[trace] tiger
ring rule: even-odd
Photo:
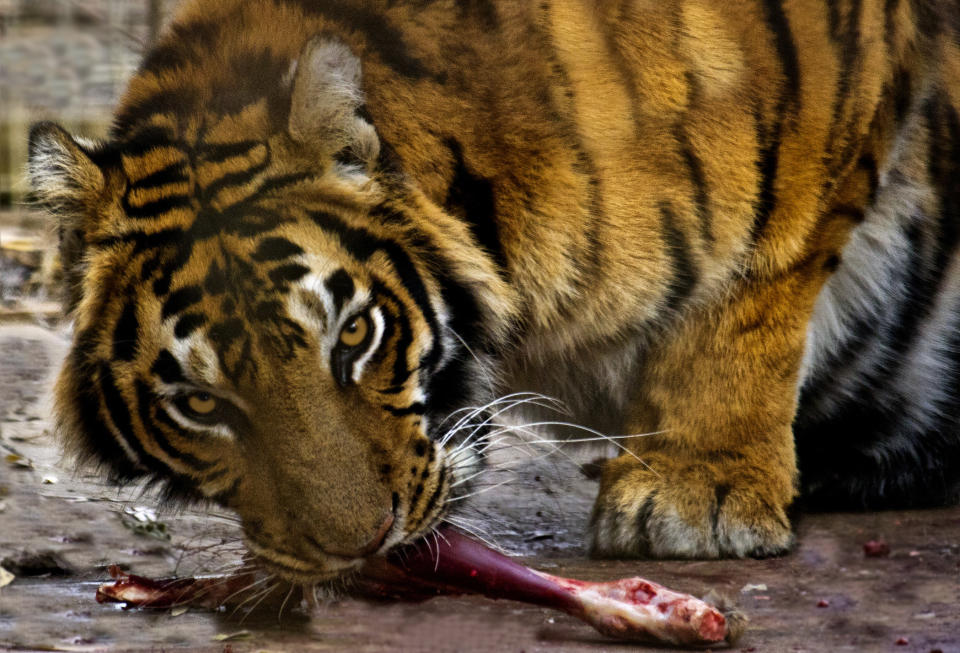
[[[163,500],[208,502],[236,513],[250,554],[287,580],[318,584],[344,578],[370,558],[423,537],[449,517],[486,465],[484,448],[500,398],[535,392],[562,401],[580,426],[618,435],[619,455],[604,462],[584,544],[594,557],[738,558],[780,555],[792,550],[795,509],[870,509],[951,504],[960,496],[958,313],[960,306],[960,4],[955,0],[308,0],[185,0],[141,61],[102,141],[76,137],[50,121],[31,128],[28,172],[35,197],[57,220],[74,335],[55,387],[57,426],[67,450],[118,484],[146,478],[163,488]]]

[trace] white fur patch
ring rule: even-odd
[[[369,344],[365,352],[354,362],[351,377],[354,383],[359,383],[361,378],[366,364],[379,347],[384,331],[385,322],[381,311],[377,306],[370,310],[370,317],[374,331]]]
[[[886,168],[879,173],[879,184],[875,205],[866,211],[864,222],[855,228],[842,254],[842,265],[825,285],[818,298],[807,331],[807,339],[800,377],[800,386],[820,373],[829,374],[831,390],[820,403],[810,408],[823,416],[830,414],[859,390],[867,373],[889,363],[888,338],[883,329],[892,328],[885,319],[891,307],[901,304],[906,298],[905,273],[911,254],[911,244],[905,232],[912,226],[922,228],[921,221],[934,212],[935,194],[925,180],[907,178],[901,170],[926,170],[922,160],[926,132],[921,126],[914,124],[902,133],[895,144]],[[865,319],[876,326],[869,340],[847,366],[841,369],[827,369],[833,357],[847,345],[855,335],[854,326]],[[907,393],[917,397],[943,380],[938,373],[914,375],[912,382],[921,384]],[[933,405],[924,398],[914,403],[923,413]],[[933,372],[933,367],[922,355],[913,361]]]

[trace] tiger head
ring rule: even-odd
[[[101,463],[117,482],[144,477],[162,481],[168,497],[207,500],[238,512],[249,549],[279,574],[297,582],[323,582],[358,566],[364,558],[424,535],[441,520],[451,499],[463,490],[477,460],[445,418],[478,399],[468,342],[481,345],[498,276],[470,244],[470,234],[406,181],[363,113],[359,61],[339,40],[317,37],[309,42],[275,85],[231,107],[216,90],[186,98],[146,75],[133,81],[126,106],[140,102],[138,119],[120,117],[109,143],[94,143],[74,138],[53,123],[39,124],[30,133],[30,172],[37,199],[60,218],[61,258],[71,287],[74,341],[55,388],[59,426],[70,450]]]

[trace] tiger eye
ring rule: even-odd
[[[212,413],[217,404],[216,399],[206,393],[195,393],[189,397],[187,403],[190,409],[197,414],[202,415],[206,415]]]
[[[342,329],[340,336],[340,343],[348,347],[355,347],[363,343],[367,335],[369,328],[369,324],[367,318],[362,316],[357,316]]]

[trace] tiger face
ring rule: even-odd
[[[81,285],[75,302],[75,345],[60,377],[57,393],[61,427],[75,451],[107,464],[114,478],[122,481],[146,474],[166,481],[169,495],[206,499],[235,510],[241,518],[249,549],[277,573],[297,582],[327,581],[357,566],[367,557],[430,532],[477,462],[469,449],[456,448],[457,437],[442,437],[442,418],[473,398],[462,378],[470,364],[453,332],[471,327],[453,324],[445,307],[464,275],[463,261],[448,266],[428,235],[411,226],[431,209],[417,194],[377,170],[379,145],[370,124],[356,114],[359,66],[339,42],[314,40],[305,49],[288,91],[292,97],[288,128],[277,131],[267,102],[231,116],[209,115],[201,119],[159,115],[116,142],[99,145],[78,142],[53,124],[36,126],[31,139],[33,179],[41,199],[65,219],[64,256]],[[345,80],[349,83],[337,93],[316,94]]]

